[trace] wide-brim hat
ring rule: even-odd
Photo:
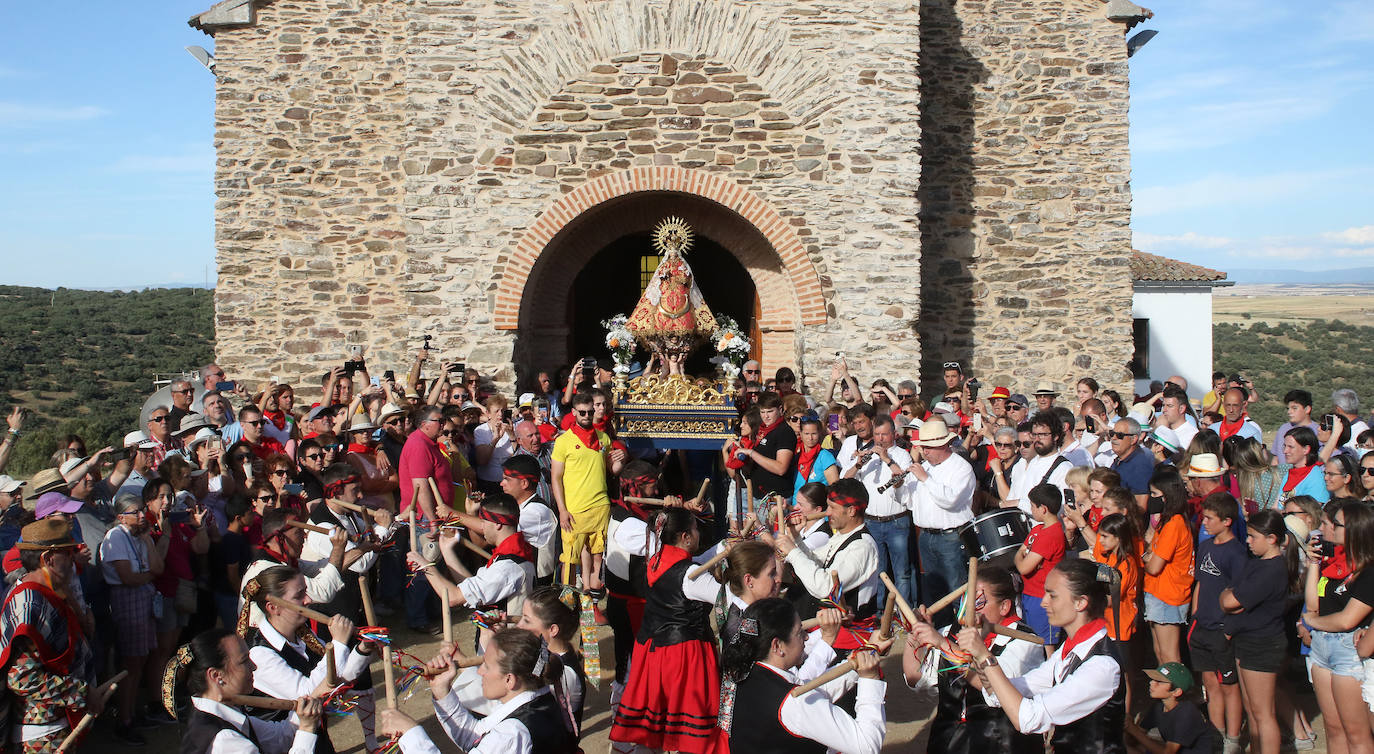
[[[378,429],[378,425],[373,423],[369,420],[364,419],[360,422],[354,422],[344,431],[349,433],[362,432],[372,432]]]
[[[483,411],[484,410],[483,406],[472,401],[468,401],[463,403],[460,410],[465,412],[471,410]]]
[[[126,434],[123,439],[123,445],[125,448],[150,449],[155,449],[158,445],[147,433],[141,430],[135,430]]]
[[[1192,456],[1185,474],[1189,477],[1217,477],[1224,474],[1216,454],[1204,453]]]
[[[335,414],[335,409],[332,405],[328,405],[321,403],[313,406],[306,415],[306,422],[313,421],[319,418],[323,415],[327,414],[331,417]]]
[[[21,532],[21,541],[15,545],[19,550],[45,550],[71,548],[77,547],[78,543],[73,539],[71,523],[67,520],[51,518],[44,518],[24,526]]]
[[[44,493],[54,491],[64,491],[68,489],[68,484],[58,468],[49,468],[38,471],[29,481],[25,500],[34,500]]]
[[[954,440],[955,436],[944,421],[927,421],[921,425],[914,444],[924,447],[939,447],[947,444]]]
[[[1154,410],[1149,404],[1143,403],[1137,403],[1132,405],[1127,414],[1128,417],[1134,419],[1143,426],[1148,426],[1154,415]]]
[[[220,437],[219,433],[214,429],[210,427],[202,427],[196,434],[187,444],[187,448],[193,450],[200,445],[206,442]]]
[[[1295,513],[1289,513],[1284,516],[1284,522],[1287,529],[1299,544],[1307,543],[1310,532],[1310,528],[1300,515]]]
[[[390,402],[386,402],[382,407],[378,420],[379,422],[383,423],[392,416],[405,414],[406,410]]]
[[[89,456],[70,458],[59,467],[59,471],[64,478],[69,474],[88,460]]]
[[[197,413],[193,413],[183,417],[177,429],[173,434],[177,436],[182,436],[211,426],[210,422],[204,415]]]
[[[1033,394],[1037,396],[1045,395],[1050,396],[1057,396],[1060,392],[1052,386],[1051,383],[1042,381],[1038,383],[1036,388]]]

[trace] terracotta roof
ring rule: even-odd
[[[1227,273],[1209,268],[1137,250],[1133,250],[1130,262],[1131,279],[1135,282],[1217,282],[1227,279]]]

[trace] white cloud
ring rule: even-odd
[[[1364,246],[1374,246],[1374,225],[1365,225],[1367,226],[1353,227],[1342,231],[1323,233],[1323,238],[1334,242]]]
[[[89,120],[105,116],[109,112],[101,107],[89,105],[65,107],[34,105],[12,102],[0,102],[0,127],[16,127],[33,126],[57,122],[67,122]]]
[[[1235,240],[1227,237],[1211,236],[1190,231],[1175,235],[1162,235],[1142,232],[1134,234],[1134,243],[1136,247],[1145,250],[1175,247],[1206,249],[1218,249],[1225,248],[1234,244]]]

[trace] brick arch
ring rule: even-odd
[[[672,166],[635,168],[605,175],[582,184],[555,200],[512,244],[513,248],[501,270],[494,298],[493,323],[497,330],[517,330],[521,325],[521,305],[537,262],[559,234],[575,220],[599,206],[633,194],[662,192],[685,194],[713,202],[735,213],[763,238],[775,256],[777,275],[765,275],[755,281],[764,309],[759,326],[771,331],[792,331],[803,325],[822,325],[827,319],[823,284],[795,231],[786,219],[762,199],[739,184],[702,171]]]

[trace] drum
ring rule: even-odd
[[[959,529],[960,537],[968,552],[977,554],[981,562],[1004,564],[1001,562],[1010,559],[1023,543],[1031,529],[1030,517],[1018,508],[1004,508],[985,513]]]

